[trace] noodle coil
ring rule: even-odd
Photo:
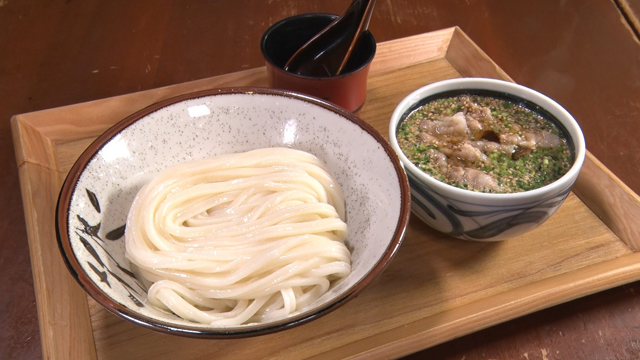
[[[302,151],[285,148],[267,148],[184,163],[166,170],[155,177],[138,192],[128,215],[125,234],[126,254],[140,280],[148,286],[148,303],[157,308],[177,315],[186,320],[213,326],[234,326],[250,323],[265,322],[284,317],[300,310],[317,299],[329,289],[332,281],[350,274],[350,254],[344,242],[347,235],[344,197],[337,183],[315,156]]]

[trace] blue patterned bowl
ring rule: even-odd
[[[500,80],[477,78],[463,78],[440,81],[423,87],[413,92],[399,103],[392,115],[389,128],[389,137],[391,145],[398,155],[407,173],[411,189],[412,213],[432,227],[451,236],[463,239],[481,241],[494,241],[512,238],[532,230],[551,216],[560,206],[569,194],[583,163],[586,152],[584,136],[577,122],[564,108],[550,98],[524,86]],[[567,173],[555,182],[537,189],[518,193],[501,194],[495,193],[482,193],[458,188],[437,180],[423,172],[404,155],[399,146],[396,136],[398,127],[409,114],[423,104],[428,99],[451,93],[477,90],[520,100],[528,104],[529,108],[548,113],[553,116],[566,131],[573,151],[574,163]]]

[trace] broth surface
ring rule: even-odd
[[[549,184],[561,177],[569,170],[573,161],[566,135],[556,124],[537,113],[513,101],[481,95],[459,95],[431,101],[414,111],[406,118],[398,129],[397,138],[400,147],[409,160],[427,174],[443,182],[461,188],[475,191],[493,193],[512,193],[532,190]]]

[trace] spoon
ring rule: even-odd
[[[304,76],[330,76],[339,75],[343,70],[361,34],[367,30],[376,0],[353,0],[345,12],[308,41],[294,53],[284,66],[284,70]]]

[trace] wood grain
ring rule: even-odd
[[[261,34],[272,23],[288,15],[309,12],[341,12],[349,0],[216,0],[137,0],[133,2],[78,1],[0,0],[0,119],[0,163],[7,165],[0,174],[0,264],[4,272],[0,282],[0,358],[33,360],[42,357],[31,264],[16,161],[9,123],[10,116],[122,95],[258,67],[263,64],[258,44]],[[640,160],[637,135],[640,131],[639,41],[629,22],[617,5],[627,3],[637,15],[639,0],[546,0],[525,2],[508,0],[379,0],[370,26],[377,39],[382,42],[459,25],[513,80],[544,93],[559,101],[577,118],[585,132],[589,150],[636,193],[640,193]],[[640,355],[637,331],[640,325],[640,281],[535,313],[437,346],[411,357],[450,360],[522,359],[543,360],[586,358],[639,359]]]
[[[448,49],[446,58],[460,73],[463,77],[476,76],[481,73],[483,77],[508,80],[513,81],[500,67],[491,60],[487,54],[474,44],[472,40],[462,31],[457,31],[452,36],[450,45]]]
[[[602,222],[587,205],[609,207],[609,203],[591,201],[588,181],[583,183],[583,200],[572,194],[556,214],[544,224],[529,234],[500,243],[481,243],[456,240],[431,230],[417,219],[412,219],[401,249],[387,270],[367,289],[354,300],[329,315],[289,331],[254,338],[219,341],[190,339],[159,334],[117,318],[85,295],[71,280],[59,257],[43,260],[40,249],[56,252],[52,222],[57,192],[68,169],[89,141],[121,118],[152,103],[181,93],[219,86],[264,85],[264,68],[258,68],[228,75],[15,117],[12,124],[16,143],[33,262],[44,356],[53,359],[65,359],[69,357],[110,359],[131,358],[153,359],[215,356],[219,358],[375,358],[398,357],[537,310],[640,278],[640,267],[637,257],[616,231],[626,234],[628,218],[613,222]],[[389,116],[400,99],[421,85],[442,79],[467,75],[499,77],[504,73],[456,27],[379,45],[380,64],[375,58],[370,75],[368,97],[360,116],[383,134],[387,133]],[[590,155],[587,167],[596,178],[604,176],[613,188],[620,182]],[[422,46],[423,53],[412,62],[402,55],[400,68],[396,69],[388,54]],[[635,207],[633,193],[622,187],[627,207]]]
[[[38,309],[43,349],[47,349],[48,358],[66,359],[75,358],[96,359],[93,333],[89,317],[88,305],[85,299],[86,295],[68,271],[61,257],[51,255],[59,252],[55,237],[55,213],[52,205],[56,203],[59,190],[62,185],[63,178],[59,172],[36,164],[26,163],[20,167],[20,176],[25,204],[28,235],[30,239],[30,254],[33,260],[32,265],[35,289],[38,296]]]
[[[625,221],[625,219],[640,219],[640,197],[632,191],[613,174],[597,159],[590,152],[573,189],[602,221],[606,223],[629,248],[636,252],[640,250],[640,221]]]
[[[238,84],[254,87],[263,87],[267,86],[264,68],[259,68],[197,81],[135,93],[125,96],[116,97],[99,100],[37,112],[20,115],[14,119],[14,123],[19,120],[19,132],[13,135],[23,137],[22,142],[16,144],[16,154],[18,166],[26,162],[49,166],[65,173],[70,169],[80,153],[99,135],[118,121],[133,113],[159,101],[165,99],[185,93],[217,87],[231,87]],[[59,119],[64,117],[65,122],[51,122],[52,118]]]
[[[635,35],[637,41],[639,40],[638,37],[640,34],[640,0],[616,0],[617,3],[621,11],[629,23],[629,25]]]

